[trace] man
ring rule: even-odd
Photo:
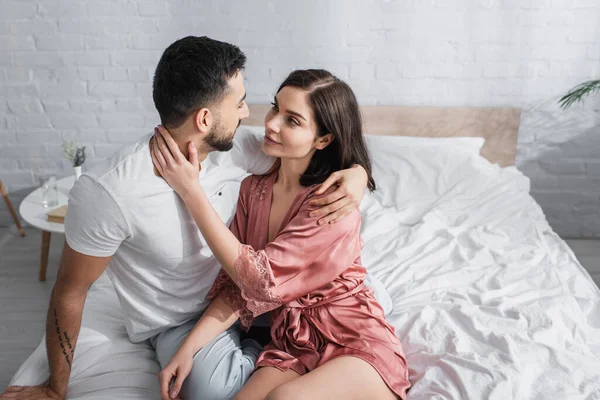
[[[106,270],[113,283],[124,313],[128,334],[132,342],[149,341],[156,351],[158,362],[164,367],[207,306],[206,296],[220,268],[186,208],[172,189],[154,171],[149,148],[150,135],[133,144],[124,147],[106,162],[83,175],[71,190],[65,228],[66,242],[61,259],[57,280],[51,296],[46,325],[46,347],[51,374],[48,384],[40,387],[14,387],[7,390],[0,399],[61,399],[65,397],[88,287]],[[187,142],[193,141],[202,159],[200,181],[222,219],[229,222],[233,216],[240,182],[249,173],[266,173],[275,162],[260,151],[262,139],[245,132],[234,139],[234,134],[241,121],[248,116],[242,72],[245,64],[245,55],[235,46],[203,37],[186,37],[175,42],[166,49],[157,66],[153,86],[154,102],[163,123],[187,156]],[[234,326],[203,348],[194,359],[194,366],[181,391],[185,398],[223,399],[232,397],[249,377],[261,347],[252,339],[241,340],[239,327]],[[327,199],[333,203],[321,210],[322,215],[337,209],[327,220],[339,218],[357,206],[366,186],[366,174],[359,166],[334,175],[334,180],[339,178],[341,187]]]

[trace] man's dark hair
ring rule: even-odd
[[[201,37],[188,36],[173,43],[166,49],[160,59],[155,72],[153,83],[153,99],[163,125],[168,128],[175,128],[181,126],[190,115],[201,108],[210,106],[222,100],[228,89],[227,81],[245,67],[246,57],[237,46],[209,38],[205,36]]]

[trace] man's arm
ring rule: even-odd
[[[0,399],[25,400],[35,399],[40,400],[51,400],[64,399],[67,389],[76,345],[80,329],[84,305],[89,287],[102,273],[106,268],[112,256],[108,257],[96,257],[84,255],[72,249],[65,243],[62,254],[57,279],[50,300],[47,316],[46,329],[46,341],[47,353],[50,369],[50,378],[47,384],[33,387],[9,387],[6,392],[0,395]]]
[[[66,392],[76,345],[81,325],[82,315],[88,289],[107,267],[111,257],[95,257],[84,255],[73,250],[65,243],[62,254],[56,283],[53,289],[48,310],[46,328],[46,344],[50,370],[49,388],[63,399]]]

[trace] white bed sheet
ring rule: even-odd
[[[501,169],[477,155],[482,142],[472,139],[425,144],[401,138],[369,138],[378,190],[368,195],[362,205],[364,250],[363,260],[375,277],[382,281],[391,296],[394,309],[389,317],[405,349],[412,384],[408,399],[600,399],[600,292],[567,245],[550,228],[540,208],[529,194],[529,180],[513,167]],[[159,399],[156,375],[160,369],[149,345],[129,343],[116,296],[107,277],[103,275],[91,288],[87,301],[68,393],[68,399]],[[43,341],[15,375],[11,384],[29,385],[43,382],[49,375]]]

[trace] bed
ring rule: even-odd
[[[361,205],[364,264],[389,292],[393,308],[388,317],[405,349],[412,385],[408,399],[600,399],[600,291],[563,240],[553,232],[539,206],[529,194],[529,180],[514,167],[519,119],[519,109],[497,108],[363,107],[367,139],[372,155],[378,191],[367,194]],[[67,399],[159,399],[156,375],[160,370],[151,347],[145,343],[133,344],[128,340],[116,296],[107,277],[103,276],[89,289]],[[49,377],[44,340],[16,373],[11,384],[25,385],[40,384]],[[267,105],[253,105],[244,129],[260,131]]]

